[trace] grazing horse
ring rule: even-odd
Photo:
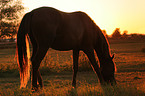
[[[40,64],[48,50],[50,48],[61,51],[73,50],[73,77],[72,84],[75,88],[76,84],[76,77],[78,70],[78,63],[79,51],[81,50],[86,54],[89,59],[91,63],[92,67],[97,75],[101,84],[105,82],[111,84],[117,83],[114,77],[115,67],[115,65],[113,61],[113,56],[111,56],[108,42],[103,34],[101,30],[87,14],[83,12],[78,12],[66,13],[50,7],[42,7],[37,9],[36,9],[24,15],[24,16],[19,27],[19,29],[17,35],[17,44],[18,62],[20,69],[21,88],[22,87],[26,87],[27,83],[29,79],[30,64],[27,51],[29,49],[27,46],[27,37],[29,37],[32,45],[33,50],[31,59],[32,65],[32,89],[37,90],[38,90],[38,86],[43,87],[42,79],[40,74],[39,69]],[[96,61],[94,53],[94,49],[97,54],[100,64],[100,68]]]

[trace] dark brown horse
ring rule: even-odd
[[[33,47],[33,51],[31,59],[32,63],[32,89],[37,90],[38,88],[38,83],[40,87],[43,87],[42,80],[39,70],[39,68],[40,64],[44,57],[48,49],[50,48],[61,51],[72,50],[73,50],[73,71],[74,69],[72,84],[75,88],[76,84],[76,76],[78,69],[78,63],[79,51],[82,50],[88,57],[91,63],[94,70],[98,76],[100,83],[103,84],[104,82],[111,83],[111,84],[116,83],[114,76],[115,68],[115,66],[112,60],[114,56],[110,56],[109,44],[108,43],[105,37],[100,29],[86,13],[82,12],[65,13],[50,7],[43,7],[34,10],[26,14],[25,15],[22,20],[18,31],[17,38],[17,47],[20,70],[21,87],[25,87],[27,84],[28,78],[30,74],[29,73],[30,66],[28,60],[29,60],[27,56],[28,54],[27,49],[28,51],[26,39],[27,35],[30,39],[31,43]],[[100,68],[96,61],[94,54],[94,50],[95,50],[99,59],[100,64]]]

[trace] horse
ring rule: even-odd
[[[67,13],[69,12],[63,12],[51,7],[42,7],[35,9],[25,14],[20,24],[17,35],[17,44],[18,62],[20,74],[20,84],[21,82],[20,88],[24,87],[25,88],[29,79],[30,75],[30,62],[32,66],[32,90],[33,90],[37,91],[39,87],[43,89],[43,84],[41,75],[39,69],[39,67],[48,49],[51,48],[55,50],[63,51],[67,51],[72,50],[73,54],[73,71],[72,86],[76,88],[76,78],[78,70],[78,64],[79,52],[82,51],[86,54],[89,60],[94,71],[97,75],[101,85],[105,83],[108,84],[116,84],[116,81],[114,76],[115,70],[115,65],[113,61],[114,55],[111,55],[110,48],[107,38],[104,35],[101,30],[88,15],[84,12],[79,11],[75,12]],[[28,45],[28,37],[33,49],[31,58],[31,62],[29,60],[29,53],[27,52],[29,48]],[[100,66],[99,66],[96,61],[95,54],[96,53],[99,60]]]

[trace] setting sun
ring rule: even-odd
[[[27,9],[27,12],[39,7],[44,6],[54,7],[55,8],[65,12],[82,11],[87,13],[95,22],[102,30],[106,30],[107,34],[112,34],[112,33],[115,29],[116,28],[120,28],[122,34],[126,29],[128,32],[129,33],[138,33],[145,34],[145,8],[144,3],[145,5],[145,0],[42,0],[23,0],[24,5]]]

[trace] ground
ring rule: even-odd
[[[50,96],[89,96],[87,95],[94,96],[98,95],[101,96],[145,96],[145,53],[141,51],[145,46],[145,42],[141,40],[140,41],[126,40],[112,40],[108,41],[110,42],[111,53],[115,53],[114,63],[115,62],[116,63],[117,71],[115,74],[115,77],[117,81],[117,86],[110,87],[110,86],[103,87],[99,85],[98,79],[96,75],[88,65],[84,65],[89,63],[81,51],[80,60],[80,66],[79,68],[80,70],[77,76],[77,88],[75,89],[71,86],[72,76],[72,53],[71,51],[67,52],[63,52],[57,51],[50,49],[47,54],[41,65],[40,69],[43,79],[44,85],[44,89],[39,92],[33,93],[31,91],[31,83],[29,80],[27,88],[23,89],[19,89],[20,83],[18,68],[18,67],[15,55],[15,48],[7,49],[0,49],[0,95],[5,96],[10,95],[14,96],[15,95],[29,95]]]

